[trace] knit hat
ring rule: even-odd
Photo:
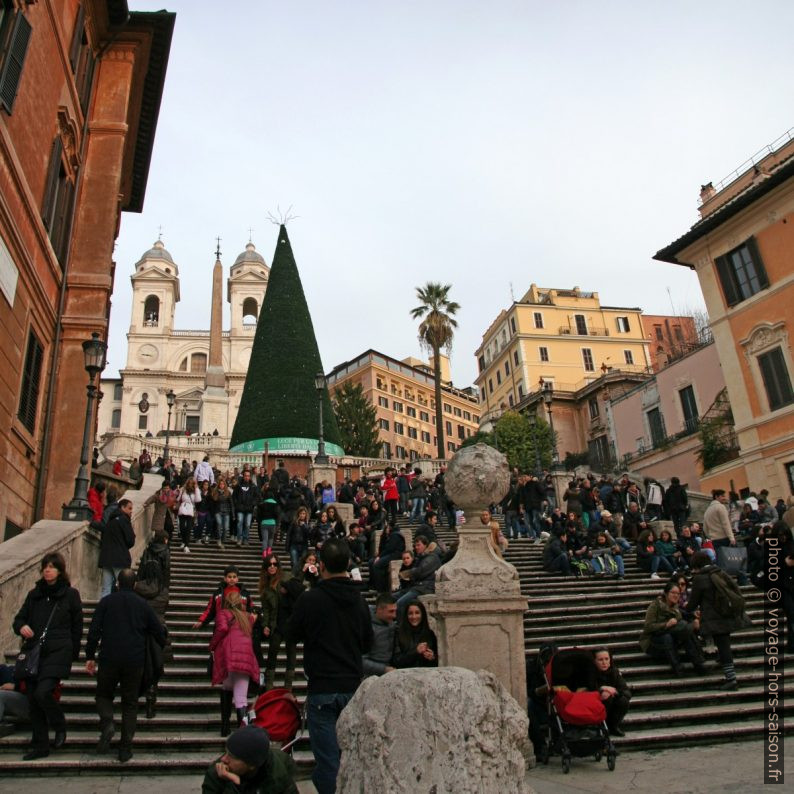
[[[247,725],[237,730],[228,737],[226,744],[228,753],[250,766],[258,769],[270,760],[270,741],[266,732],[260,727],[253,725]]]

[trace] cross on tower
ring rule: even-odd
[[[221,252],[220,249],[220,244],[221,238],[217,236],[216,241],[216,252],[215,250],[216,259],[220,259]]]
[[[163,228],[161,224],[159,227],[158,225],[158,241],[162,242],[162,232]]]
[[[251,243],[252,241],[252,234],[253,230],[250,226],[248,230],[249,232],[249,238],[248,242]]]

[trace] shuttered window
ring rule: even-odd
[[[53,142],[45,187],[45,192],[42,204],[42,219],[48,232],[51,243],[60,264],[64,266],[68,248],[69,230],[75,191],[73,182],[68,178],[62,159],[63,148],[60,136],[56,136]]]
[[[716,259],[716,264],[726,304],[731,307],[749,298],[769,286],[769,281],[754,238],[750,238],[745,243],[729,252],[725,255]]]
[[[792,388],[791,380],[781,348],[779,347],[758,356],[758,361],[767,395],[770,410],[774,410],[794,402],[794,392]]]
[[[0,29],[0,43],[4,48],[0,70],[0,106],[11,114],[18,90],[32,29],[30,24],[21,12],[11,15],[10,4],[4,2],[2,11],[3,15],[2,25]]]
[[[18,412],[18,418],[24,426],[30,433],[34,435],[43,359],[43,348],[32,329],[29,334],[24,366]]]

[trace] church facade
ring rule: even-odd
[[[174,327],[175,308],[180,299],[179,266],[159,239],[136,263],[131,278],[133,297],[126,364],[118,379],[101,379],[102,396],[96,432],[100,439],[117,434],[126,434],[145,437],[162,435],[168,421],[167,392],[173,391],[175,398],[169,427],[175,436],[199,434],[225,438],[231,433],[241,398],[258,318],[268,283],[270,269],[251,241],[234,261],[226,283],[226,298],[232,311],[229,330],[222,330],[223,268],[218,254],[213,270],[210,330],[182,330]]]

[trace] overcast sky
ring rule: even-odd
[[[638,306],[653,314],[703,306],[696,276],[685,268],[652,261],[652,255],[695,223],[700,184],[718,181],[794,125],[792,105],[794,2],[585,2],[518,0],[360,0],[241,0],[231,6],[208,0],[130,0],[130,9],[178,12],[143,213],[124,213],[115,255],[117,265],[106,377],[125,365],[133,265],[163,229],[163,241],[181,270],[181,299],[176,316],[177,328],[208,329],[215,237],[220,235],[224,277],[249,235],[270,265],[278,231],[266,215],[291,206],[298,217],[288,227],[326,371],[371,347],[398,358],[420,354],[411,310],[417,286],[431,280],[452,284],[451,297],[462,305],[452,356],[452,377],[459,388],[471,384],[477,372],[474,352],[490,322],[534,281],[541,286],[598,291],[604,304]]]

